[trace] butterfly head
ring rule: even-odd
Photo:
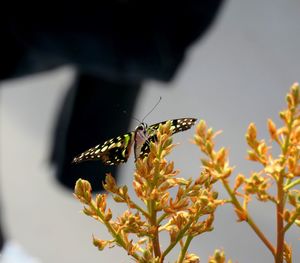
[[[145,139],[147,138],[147,134],[148,126],[146,123],[142,122],[135,128],[135,132],[137,136]]]
[[[146,123],[142,122],[136,127],[136,129],[135,130],[140,133],[146,134],[148,127],[148,125]]]
[[[142,122],[136,127],[135,132],[135,141],[138,145],[142,145],[148,138],[148,125],[146,123]]]

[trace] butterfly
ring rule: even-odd
[[[73,163],[79,163],[83,161],[96,160],[100,160],[103,164],[108,165],[116,165],[124,163],[128,160],[131,150],[133,144],[134,148],[135,161],[139,158],[143,158],[147,156],[150,150],[149,143],[157,140],[156,135],[158,128],[160,124],[164,124],[168,121],[164,121],[148,126],[146,123],[142,122],[136,127],[134,131],[119,136],[106,141],[103,143],[89,149],[77,156],[73,159]],[[197,119],[193,118],[182,118],[171,120],[171,128],[173,134],[186,130],[190,129],[194,124]]]

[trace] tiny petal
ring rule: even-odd
[[[270,136],[272,139],[277,141],[278,139],[276,126],[274,122],[270,119],[268,119],[268,131],[269,129]]]
[[[243,184],[245,180],[245,176],[242,174],[238,174],[236,178],[235,177],[234,191],[235,191]]]
[[[96,246],[101,252],[109,243],[109,241],[103,240],[98,239],[93,236],[93,242],[94,246]]]
[[[253,141],[256,140],[257,136],[257,132],[256,127],[254,123],[250,123],[249,127],[248,125],[247,135],[249,136],[249,140]]]

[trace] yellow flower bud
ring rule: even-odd
[[[270,119],[268,119],[268,128],[270,135],[271,138],[276,141],[278,140],[277,131],[275,123]]]
[[[286,99],[288,106],[289,109],[293,109],[295,106],[295,104],[293,98],[291,94],[287,94]]]
[[[93,236],[93,242],[94,246],[96,246],[101,252],[109,243],[109,241],[103,240],[98,239]]]
[[[81,203],[88,204],[91,202],[92,197],[91,193],[92,189],[90,183],[87,181],[82,179],[78,179],[76,182],[74,190],[75,197],[79,199]]]
[[[295,105],[298,105],[299,103],[299,83],[295,82],[292,86],[291,88],[291,92],[294,100]]]
[[[97,208],[99,208],[102,212],[106,210],[106,203],[107,195],[105,194],[97,194],[96,198],[95,202],[96,200],[96,204]]]
[[[207,127],[205,121],[201,120],[196,127],[196,131],[197,135],[198,135],[203,138],[204,136],[205,138],[205,135]]]
[[[106,213],[105,214],[104,220],[108,222],[109,221],[111,220],[112,216],[112,212],[110,208],[108,208]]]
[[[291,215],[291,213],[287,210],[285,210],[283,216],[283,217],[286,222],[289,222]]]
[[[248,150],[247,152],[248,154],[247,159],[251,161],[258,161],[259,159],[255,152],[251,151],[253,150]]]
[[[215,156],[217,164],[221,166],[222,167],[224,167],[227,156],[227,152],[225,148],[223,146],[216,154],[216,158]]]
[[[257,137],[257,132],[256,127],[254,123],[250,123],[248,127],[247,134],[249,137],[249,141],[255,141]]]
[[[235,191],[243,184],[245,180],[245,176],[242,174],[238,174],[235,179],[234,191]]]

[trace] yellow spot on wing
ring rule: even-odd
[[[101,152],[105,152],[108,148],[108,146],[104,146],[101,150]]]
[[[110,145],[109,145],[108,149],[115,148],[116,146],[116,144],[114,143]]]

